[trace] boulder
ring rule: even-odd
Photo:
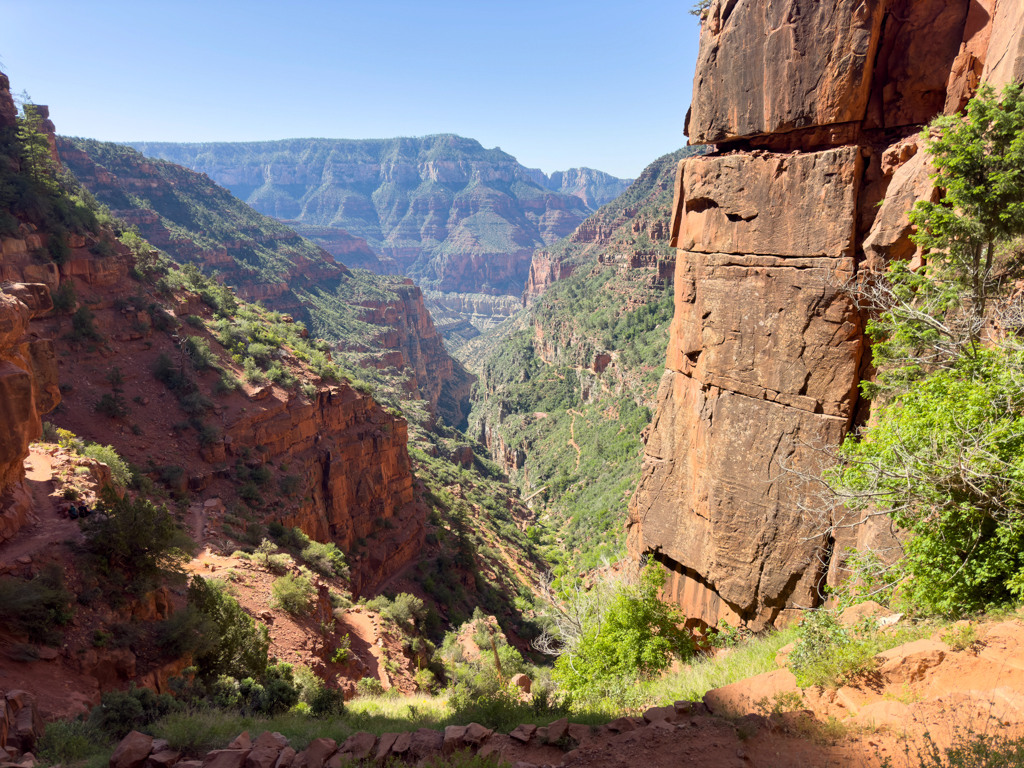
[[[649,707],[643,714],[644,721],[649,724],[659,720],[664,721],[675,720],[677,714],[674,706]]]
[[[109,768],[141,768],[150,755],[154,737],[132,730],[117,746],[109,761]]]
[[[324,738],[319,738],[311,741],[305,751],[305,762],[306,768],[322,768],[329,757],[339,750],[337,744],[334,739]]]
[[[781,669],[742,680],[707,692],[702,701],[714,715],[723,715],[742,716],[756,711],[758,702],[764,699],[772,702],[778,694],[792,692],[801,695],[794,676],[788,669]]]
[[[562,718],[549,724],[547,731],[547,739],[549,744],[555,744],[560,741],[568,735],[569,722],[567,718]]]
[[[909,724],[913,723],[914,719],[913,713],[907,705],[897,701],[879,701],[860,708],[854,719],[857,724],[866,728],[890,730],[896,732],[904,732]]]
[[[522,724],[512,731],[509,735],[512,738],[524,744],[528,743],[537,730],[537,726],[533,724]]]
[[[250,750],[230,749],[210,751],[203,759],[202,768],[244,768],[245,762]]]
[[[459,750],[464,746],[464,738],[467,730],[467,726],[447,726],[444,731],[443,750],[443,754],[450,755]]]
[[[410,750],[413,756],[421,759],[442,751],[444,743],[444,733],[432,729],[422,728],[412,734],[412,737]]]
[[[296,752],[291,746],[285,746],[282,750],[273,768],[290,768],[296,756]]]
[[[476,723],[470,723],[466,728],[463,738],[463,743],[473,746],[479,747],[487,738],[493,734],[493,730],[488,729],[481,725]],[[446,741],[447,739],[447,729],[446,731]]]
[[[248,731],[244,731],[238,736],[228,745],[227,749],[243,749],[247,750],[252,748],[252,742]]]
[[[531,692],[532,680],[526,675],[521,673],[513,676],[510,682],[520,688],[523,693],[528,694]]]
[[[374,762],[380,764],[385,762],[388,758],[391,752],[392,747],[400,734],[390,732],[381,734],[374,759]]]
[[[876,657],[879,663],[876,672],[890,684],[912,683],[923,679],[928,671],[942,664],[950,650],[945,644],[934,640],[924,639],[905,644],[881,653]]]
[[[357,732],[348,738],[339,750],[340,753],[350,755],[352,759],[358,761],[368,758],[372,753],[377,742],[377,738],[374,734],[366,732]]]
[[[168,749],[155,752],[148,757],[144,764],[146,768],[168,768],[177,763],[181,753],[175,750]],[[259,768],[272,768],[272,766],[262,766]]]
[[[257,739],[254,745],[257,748],[275,747],[280,750],[289,745],[288,739],[279,732],[274,732],[264,731]]]

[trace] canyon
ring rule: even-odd
[[[188,144],[138,143],[132,145],[146,155],[162,158],[208,175],[260,212],[286,221],[295,230],[351,265],[381,273],[409,275],[424,290],[444,294],[447,308],[482,331],[507,317],[499,303],[494,314],[480,313],[481,302],[471,299],[475,309],[455,310],[463,294],[520,295],[534,250],[568,235],[595,208],[615,197],[631,183],[592,169],[573,169],[548,176],[535,169],[527,169],[501,149],[485,149],[476,141],[452,135],[436,136],[363,141],[302,139],[273,142]],[[373,257],[349,252],[353,239],[370,247]]]
[[[872,374],[863,317],[841,286],[860,270],[882,268],[890,259],[914,256],[906,208],[933,195],[920,131],[935,115],[955,113],[982,81],[998,89],[1021,74],[1024,21],[1019,4],[1005,0],[830,2],[791,0],[771,6],[713,0],[703,16],[693,102],[685,127],[692,145],[706,145],[711,154],[683,159],[678,168],[670,223],[675,259],[675,311],[654,422],[647,436],[642,478],[631,501],[628,540],[633,557],[654,556],[671,574],[666,592],[695,623],[778,627],[821,602],[823,585],[839,583],[844,549],[892,536],[884,526],[865,525],[830,536],[799,509],[814,502],[798,472],[814,473],[823,463],[822,446],[836,446],[853,424],[868,417],[868,403],[857,396],[859,382]]]

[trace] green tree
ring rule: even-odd
[[[875,315],[867,327],[874,341],[873,357],[880,370],[877,384],[865,388],[871,397],[882,391],[898,391],[935,368],[953,365],[960,356],[977,354],[986,324],[991,324],[995,301],[1004,298],[1018,271],[1015,255],[1003,246],[1024,233],[1024,99],[1020,85],[1009,85],[1000,103],[991,88],[985,85],[968,105],[966,119],[960,115],[938,117],[921,137],[936,171],[933,178],[942,195],[940,202],[918,201],[908,216],[917,229],[911,240],[926,249],[926,265],[913,272],[904,261],[891,264],[884,276],[868,274],[860,277],[859,298]]]
[[[1024,596],[1024,352],[1013,335],[998,336],[996,329],[1020,329],[1020,310],[1007,300],[1022,256],[1007,244],[1024,233],[1024,98],[1019,85],[1010,85],[999,103],[991,88],[983,87],[962,116],[939,117],[925,134],[927,150],[936,169],[934,178],[944,197],[938,202],[918,202],[909,215],[918,232],[912,238],[927,250],[925,267],[913,272],[902,261],[891,265],[885,276],[870,276],[861,293],[878,316],[867,327],[874,340],[873,357],[879,368],[878,383],[862,385],[867,395],[885,394],[874,406],[874,425],[847,439],[837,455],[838,465],[824,474],[821,512],[833,527],[847,524],[846,511],[857,516],[887,514],[909,537],[904,540],[902,557],[881,583],[887,592],[896,580],[896,595],[921,611],[955,614]]]
[[[42,131],[42,119],[34,105],[26,102],[23,106],[23,115],[18,118],[17,136],[20,147],[20,158],[22,169],[36,185],[50,193],[59,192],[50,146],[47,137]]]
[[[216,628],[216,642],[210,646],[197,652],[194,661],[199,677],[211,682],[221,675],[239,679],[251,678],[262,679],[267,669],[270,642],[269,633],[265,625],[257,624],[225,590],[221,583],[194,576],[188,589],[188,604],[207,618]]]
[[[87,547],[106,574],[119,573],[124,577],[126,589],[133,594],[142,594],[152,590],[164,579],[183,580],[185,573],[184,567],[195,551],[195,544],[174,519],[165,506],[157,506],[143,498],[133,500],[126,495],[123,499],[112,487],[108,486],[101,493],[101,502],[96,506],[95,514],[82,521]]]
[[[649,564],[642,570],[638,584],[621,587],[599,621],[586,628],[574,652],[563,653],[556,662],[554,676],[566,689],[586,697],[602,695],[604,686],[617,679],[646,680],[668,667],[673,658],[687,658],[693,653],[693,645],[689,633],[681,628],[685,620],[675,607],[661,600],[658,595],[665,581],[665,571],[655,564]]]

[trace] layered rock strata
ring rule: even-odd
[[[823,583],[840,577],[833,553],[880,535],[872,529],[830,538],[829,527],[802,512],[809,490],[786,468],[815,471],[821,461],[820,447],[838,445],[858,413],[857,391],[869,354],[861,315],[838,287],[861,269],[882,269],[889,260],[914,256],[906,210],[918,199],[936,199],[918,131],[938,113],[957,110],[973,92],[982,69],[997,87],[1014,75],[1024,22],[1014,1],[788,0],[777,4],[713,1],[704,20],[688,128],[692,144],[714,144],[715,154],[680,161],[670,225],[676,248],[675,312],[657,411],[648,436],[643,474],[630,508],[629,545],[634,556],[654,555],[672,574],[666,590],[693,621],[716,625],[721,618],[759,628],[820,602]]]
[[[358,539],[367,539],[367,551],[352,561],[351,587],[357,593],[380,583],[414,559],[422,547],[425,534],[425,509],[415,501],[408,451],[408,429],[406,420],[390,415],[370,397],[362,395],[346,384],[320,389],[313,401],[275,390],[225,429],[225,440],[209,459],[222,461],[242,446],[264,446],[268,460],[278,463],[287,459],[292,471],[303,479],[303,500],[281,520],[287,526],[297,526],[317,541],[334,541],[343,551],[350,552]]]
[[[41,416],[52,410],[61,401],[55,350],[51,339],[41,338],[29,330],[29,322],[32,318],[49,312],[53,306],[49,291],[43,284],[4,283],[0,288],[0,543],[11,537],[28,521],[31,510],[31,495],[25,484],[24,461],[29,453],[29,444],[40,437],[42,432]]]

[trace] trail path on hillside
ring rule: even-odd
[[[581,457],[581,450],[575,440],[575,434],[574,429],[576,416],[586,417],[583,413],[570,409],[567,412],[573,416],[570,428],[571,436],[568,442],[569,445],[574,448],[577,454],[576,461],[576,470],[578,473]]]
[[[28,556],[46,545],[59,543],[67,539],[84,540],[81,531],[76,522],[60,515],[61,502],[51,495],[54,490],[52,460],[49,454],[32,448],[30,454],[25,463],[27,483],[32,495],[32,513],[35,519],[30,522],[9,541],[0,545],[0,564],[12,564],[20,557]]]

